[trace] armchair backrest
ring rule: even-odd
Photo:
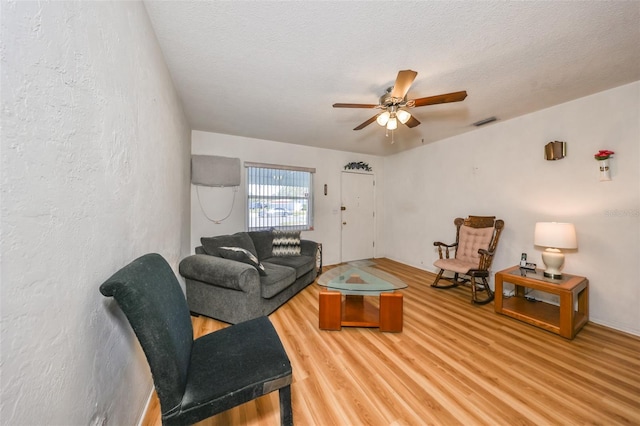
[[[456,250],[455,257],[460,260],[478,264],[478,269],[487,270],[490,268],[493,258],[493,254],[498,243],[500,235],[504,226],[504,221],[495,219],[495,216],[469,216],[467,219],[457,218],[453,221],[456,226]],[[483,256],[477,251],[481,249],[485,250],[490,254],[487,256]]]
[[[185,297],[173,271],[164,258],[158,254],[147,254],[135,260],[117,272],[99,287],[103,296],[114,297],[130,323],[143,349],[151,370],[155,387],[160,401],[163,414],[180,405],[185,390],[193,340],[193,330],[189,311]]]

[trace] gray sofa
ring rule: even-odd
[[[281,235],[270,231],[253,231],[213,237],[201,238],[202,246],[196,247],[196,254],[183,259],[179,266],[179,272],[185,278],[187,303],[192,314],[202,315],[233,324],[271,313],[315,280],[318,271],[316,264],[317,243],[309,240],[299,240],[299,254],[283,255],[281,246],[276,246],[274,256],[274,234],[277,241]]]

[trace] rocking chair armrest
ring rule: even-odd
[[[484,249],[480,249],[479,248],[478,253],[480,256],[479,265],[478,270],[483,271],[487,271],[490,266],[492,262],[493,256],[495,254],[495,250],[491,251]]]
[[[440,259],[444,259],[444,258],[449,259],[450,253],[450,249],[453,248],[457,251],[457,247],[458,243],[450,244],[452,245],[445,244],[441,242],[433,242],[434,246],[437,246],[438,250],[438,254]],[[445,252],[444,257],[443,256],[443,247],[445,248]]]
[[[459,244],[458,243],[454,243],[449,245],[441,242],[434,242],[433,245],[436,246],[441,246],[451,248],[451,247],[455,247]]]
[[[483,256],[491,257],[495,254],[495,250],[491,251],[489,251],[485,249],[479,249],[477,253]]]

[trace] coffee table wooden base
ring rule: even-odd
[[[319,296],[319,328],[325,330],[341,330],[341,327],[376,327],[385,332],[401,332],[403,325],[403,298],[401,293],[393,292],[387,292],[379,294],[379,308],[370,303],[364,296],[352,295],[344,295],[344,301],[341,292],[322,290]]]

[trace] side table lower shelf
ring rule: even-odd
[[[538,271],[522,276],[519,267],[517,266],[496,273],[495,280],[495,311],[562,336],[572,340],[578,332],[588,321],[588,280],[584,277],[564,274],[562,280],[552,280],[543,278],[542,272]],[[559,296],[559,306],[539,301],[530,301],[525,298],[525,288],[531,289]],[[515,295],[509,298],[503,297],[503,281],[515,285]]]

